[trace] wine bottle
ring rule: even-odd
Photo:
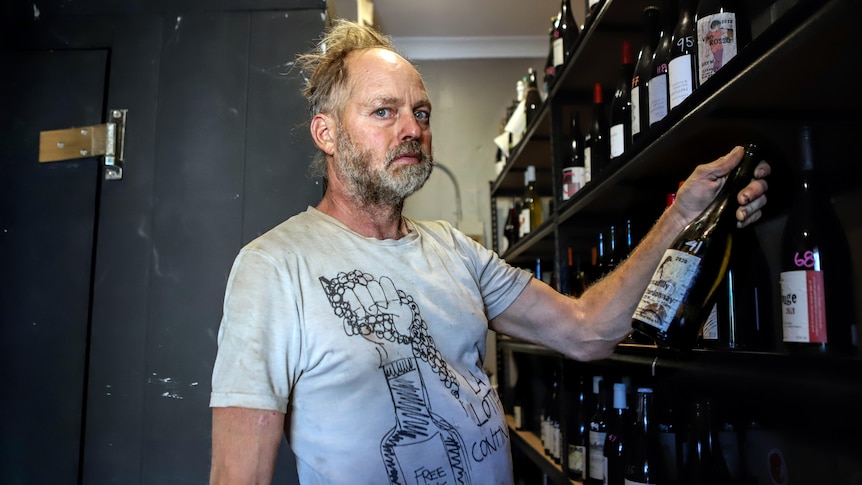
[[[604,447],[604,484],[609,485],[624,485],[625,476],[623,459],[626,452],[629,422],[626,395],[627,390],[625,383],[614,383],[613,388],[613,417],[608,426]]]
[[[569,200],[576,192],[582,188],[585,182],[584,141],[584,137],[580,125],[580,117],[578,112],[571,113],[570,130],[570,153],[568,166],[564,168],[562,198],[562,200]]]
[[[688,350],[692,348],[707,314],[711,309],[716,289],[725,273],[729,260],[733,231],[736,226],[735,212],[738,207],[736,195],[752,178],[755,167],[759,160],[756,145],[748,146],[741,161],[729,176],[713,202],[678,235],[663,256],[634,313],[632,323],[634,329],[647,335],[665,346],[679,350]]]
[[[702,345],[706,348],[728,350],[769,350],[772,345],[772,306],[770,277],[766,259],[753,228],[747,227],[736,231],[732,248],[729,266],[721,286],[717,291],[714,318],[714,328],[710,328],[710,319],[704,324]]]
[[[598,256],[599,260],[599,278],[604,277],[615,269],[617,265],[616,240],[616,227],[613,225],[609,225],[606,231],[600,232],[599,237],[599,252]]]
[[[585,139],[584,157],[585,163],[585,177],[587,183],[598,176],[601,172],[608,165],[610,148],[609,143],[609,122],[607,116],[603,99],[602,87],[600,83],[595,83],[593,91],[593,114],[591,124]]]
[[[535,70],[531,66],[528,70],[525,95],[525,104],[526,124],[527,130],[534,123],[542,104],[542,100],[538,88]]]
[[[541,225],[543,218],[543,211],[540,197],[535,187],[535,181],[536,175],[535,166],[529,165],[525,171],[525,190],[520,211],[519,224],[519,236],[524,237]]]
[[[568,249],[568,268],[570,277],[569,292],[570,296],[580,297],[586,289],[588,283],[588,279],[585,271],[582,266],[580,254],[573,254],[573,250],[570,246]]]
[[[689,435],[687,441],[685,462],[681,482],[686,485],[731,485],[735,483],[724,458],[719,439],[715,430],[712,418],[711,401],[707,399],[696,400],[692,403]]]
[[[546,62],[544,71],[543,82],[545,97],[549,94],[555,80],[555,75],[556,71],[555,66],[555,37],[559,15],[551,17],[551,26],[549,29],[549,53]]]
[[[676,407],[671,394],[663,392],[656,404],[658,409],[656,426],[661,462],[658,466],[666,484],[671,485],[677,485],[680,477],[683,453],[683,446],[684,442],[682,428],[678,421]]]
[[[653,390],[649,388],[638,388],[637,393],[637,402],[636,407],[637,417],[626,452],[624,463],[624,485],[663,485],[667,483],[664,471],[664,463],[660,455],[660,447],[657,437],[656,425],[654,421],[654,405]]]
[[[610,416],[609,406],[610,394],[610,388],[600,376],[595,376],[593,380],[593,392],[597,395],[596,404],[596,410],[590,420],[588,457],[587,468],[587,479],[584,485],[601,485],[604,481],[604,448]]]
[[[395,425],[383,438],[380,443],[380,451],[390,479],[396,483],[406,483],[415,479],[414,475],[429,466],[455,481],[462,483],[469,478],[467,446],[452,445],[462,442],[458,431],[455,427],[431,410],[420,374],[420,366],[416,358],[410,357],[384,363],[384,373],[390,391],[396,417]],[[429,440],[427,436],[437,436],[437,440]]]
[[[631,148],[632,141],[632,118],[631,111],[632,107],[631,96],[631,81],[634,71],[634,66],[631,49],[631,43],[627,40],[622,42],[621,49],[621,65],[614,97],[611,104],[610,148],[609,158],[612,159],[620,156]]]
[[[668,71],[668,65],[671,59],[673,46],[672,37],[676,19],[675,15],[676,9],[671,7],[671,0],[664,0],[662,10],[662,33],[654,54],[650,70],[650,75],[648,83],[649,115],[649,126],[651,127],[664,118],[669,110]]]
[[[795,188],[795,194],[781,238],[781,272],[780,277],[783,338],[786,348],[791,351],[810,354],[845,353],[854,351],[854,311],[850,251],[846,236],[829,200],[822,190],[815,165],[812,140],[814,131],[810,125],[802,125],[800,132],[800,154],[801,164]]]
[[[585,4],[585,28],[591,24],[598,12],[601,7],[603,0],[588,0]]]
[[[570,0],[562,0],[559,16],[559,21],[556,29],[554,43],[554,57],[555,67],[559,72],[572,55],[580,33],[580,29],[574,18],[571,7]]]
[[[509,209],[504,228],[504,235],[508,243],[506,250],[514,246],[517,242],[519,238],[519,221],[521,208],[517,201],[513,200],[511,208]]]
[[[568,407],[570,411],[566,432],[567,470],[568,477],[573,480],[582,481],[585,477],[585,470],[588,439],[588,426],[585,415],[587,410],[586,394],[587,390],[583,375],[578,375],[576,401]],[[567,376],[573,373],[567,372]]]
[[[560,402],[559,373],[558,366],[554,365],[552,373],[551,400],[549,431],[550,444],[549,449],[551,457],[555,463],[560,464],[562,456],[561,452],[562,442],[560,415]]]
[[[701,85],[732,59],[746,43],[750,35],[750,28],[741,11],[729,0],[700,0],[696,12],[696,31],[698,47],[697,53],[698,79],[698,85]]]
[[[641,134],[646,132],[649,126],[649,101],[647,89],[647,82],[650,76],[650,70],[653,54],[661,35],[661,14],[659,8],[655,6],[648,6],[643,11],[644,21],[644,28],[642,41],[635,65],[634,72],[631,82],[630,99],[631,99],[632,135],[633,142],[637,141]]]
[[[697,0],[679,0],[679,10],[678,19],[672,35],[671,57],[668,67],[669,106],[671,110],[677,106],[685,99],[692,94],[696,87],[697,67],[696,24],[694,18],[694,10]]]

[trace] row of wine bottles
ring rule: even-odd
[[[749,465],[750,457],[743,456],[762,453],[761,449],[747,450],[744,445],[743,426],[733,414],[716,408],[715,400],[705,395],[683,399],[662,394],[651,386],[633,386],[631,378],[624,376],[612,382],[601,375],[578,375],[567,378],[568,387],[562,384],[558,366],[552,366],[548,373],[540,405],[536,406],[516,395],[513,411],[515,429],[539,433],[547,459],[563,467],[570,479],[581,481],[586,485],[628,485],[643,484],[662,485],[737,484],[753,482],[752,476],[762,471],[753,469],[760,463]],[[755,418],[746,421],[745,426],[755,435],[759,424]]]
[[[662,6],[648,5],[643,12],[644,34],[636,56],[633,51],[631,42],[627,40],[621,43],[621,61],[616,85],[609,103],[605,101],[605,90],[601,83],[593,84],[592,115],[586,131],[582,131],[579,112],[572,113],[570,128],[571,149],[563,175],[562,199],[566,200],[605,170],[611,161],[630,151],[635,141],[652,129],[701,85],[738,53],[750,38],[750,25],[743,11],[728,0],[664,0]],[[554,73],[549,56],[546,72]]]
[[[712,203],[678,235],[662,257],[632,317],[632,328],[665,347],[685,351],[694,347],[699,338],[714,345],[734,346],[743,328],[755,328],[768,323],[765,312],[769,307],[768,284],[758,283],[757,261],[749,258],[757,252],[750,234],[743,254],[736,246],[736,239],[746,239],[746,233],[736,229],[737,194],[751,179],[760,157],[756,145],[750,145],[743,159],[728,179]],[[830,202],[819,185],[815,169],[811,127],[806,124],[800,128],[800,166],[793,200],[781,239],[780,260],[780,306],[784,345],[789,351],[812,354],[855,354],[857,350],[856,323],[850,249],[847,238]],[[722,312],[724,325],[713,325]],[[753,292],[742,289],[740,285],[753,285]]]

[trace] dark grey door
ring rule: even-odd
[[[98,124],[103,121],[106,72],[109,52],[102,50],[36,51],[3,59],[6,68],[0,83],[4,108],[0,117],[0,236],[0,367],[2,432],[0,436],[0,474],[5,484],[78,483],[85,393],[95,231],[99,205],[100,168],[95,158],[39,164],[39,131]]]
[[[291,66],[296,54],[311,46],[323,28],[322,3],[314,0],[285,0],[278,11],[268,2],[227,1],[214,8],[209,2],[193,1],[181,12],[165,13],[162,3],[93,2],[39,4],[39,18],[23,17],[15,32],[14,54],[3,54],[0,81],[0,347],[0,420],[0,484],[205,484],[208,480],[210,445],[209,385],[225,284],[234,256],[243,244],[320,199],[320,185],[305,173],[314,149],[307,132],[307,110],[300,93],[301,79]],[[96,159],[38,165],[38,131],[102,123],[110,109],[128,109],[124,175],[121,181],[104,181]],[[296,483],[293,457],[283,444],[275,483]]]

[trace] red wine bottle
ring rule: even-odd
[[[738,54],[750,36],[750,28],[743,14],[737,7],[744,3],[735,4],[730,0],[700,0],[696,12],[696,31],[698,46],[697,54],[698,76],[698,85],[701,85]]]
[[[574,18],[570,3],[570,0],[562,0],[557,24],[554,36],[554,60],[556,71],[561,72],[564,65],[571,57],[580,34],[580,28]]]
[[[625,485],[624,456],[627,449],[628,430],[630,423],[626,398],[626,384],[616,382],[613,386],[613,418],[609,424],[604,445],[604,483],[608,485]]]
[[[546,97],[550,92],[555,80],[556,71],[555,66],[555,41],[554,43],[559,15],[558,15],[551,18],[551,26],[549,29],[549,53],[545,65],[543,79],[544,90]]]
[[[721,286],[717,291],[714,318],[708,319],[703,328],[703,347],[724,350],[770,350],[773,344],[772,305],[772,288],[766,258],[752,226],[735,231],[729,266]]]
[[[584,136],[581,129],[579,112],[574,112],[571,114],[570,127],[570,149],[568,166],[564,168],[563,181],[562,200],[568,200],[583,187],[586,182],[585,175],[584,146]]]
[[[614,97],[611,104],[610,148],[609,158],[612,159],[620,156],[631,148],[632,140],[632,118],[631,111],[632,107],[631,94],[631,81],[634,71],[634,66],[631,49],[631,43],[627,40],[622,42],[621,49],[621,65]]]
[[[535,121],[542,104],[541,94],[539,92],[537,83],[536,72],[531,66],[528,70],[526,85],[525,98],[526,124],[528,129]]]
[[[578,375],[576,402],[570,403],[568,407],[569,411],[566,436],[567,468],[567,474],[570,479],[580,481],[585,478],[586,457],[588,441],[588,425],[586,421],[586,385],[583,375]],[[574,372],[565,372],[567,377]],[[576,385],[572,381],[569,385]]]
[[[650,76],[650,70],[653,54],[661,35],[661,23],[660,10],[654,6],[647,6],[643,12],[643,38],[637,58],[631,83],[630,97],[631,101],[631,114],[632,136],[633,142],[637,141],[642,133],[646,132],[649,126],[649,100],[647,90],[647,82]]]
[[[690,430],[686,446],[687,452],[681,482],[686,485],[734,485],[734,481],[724,458],[719,439],[714,427],[710,399],[693,401],[691,411]]]
[[[696,24],[694,18],[694,11],[696,0],[679,0],[679,10],[678,19],[672,36],[671,59],[668,68],[669,106],[671,110],[677,106],[685,99],[692,94],[696,87],[697,67]]]
[[[788,350],[805,353],[816,354],[853,352],[854,348],[854,311],[850,251],[846,236],[830,202],[822,190],[814,162],[811,127],[806,125],[801,128],[801,166],[793,200],[781,240],[781,271],[780,275],[783,339]]]
[[[609,402],[611,397],[610,388],[600,376],[595,376],[593,380],[593,391],[596,396],[596,409],[589,423],[589,442],[586,485],[602,485],[604,481],[604,444],[610,417]]]
[[[669,111],[668,65],[672,57],[672,50],[673,44],[672,39],[676,18],[676,9],[671,7],[671,0],[665,0],[662,9],[662,33],[654,54],[650,70],[650,75],[647,88],[649,103],[649,126],[653,126],[667,115]]]
[[[637,307],[632,319],[632,325],[634,329],[673,349],[685,351],[693,347],[706,317],[713,305],[715,293],[728,267],[733,233],[736,226],[735,212],[738,207],[736,195],[753,177],[754,169],[759,160],[756,145],[749,145],[741,161],[730,175],[714,200],[703,212],[682,230],[662,257],[652,278]]]
[[[609,161],[610,144],[609,141],[609,124],[603,99],[602,87],[600,83],[595,83],[593,93],[593,114],[591,124],[585,139],[585,148],[584,152],[586,183],[599,175],[606,167]]]
[[[638,388],[636,402],[637,417],[626,452],[624,463],[624,476],[626,485],[658,485],[667,483],[663,471],[664,463],[660,454],[661,448],[657,438],[656,425],[654,420],[653,399],[653,390],[649,388]]]

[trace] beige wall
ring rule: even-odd
[[[507,106],[514,99],[516,82],[532,67],[542,72],[546,60],[542,59],[436,60],[417,61],[417,66],[425,81],[432,103],[433,150],[436,161],[449,169],[460,187],[462,220],[458,222],[454,184],[443,170],[435,169],[424,188],[407,200],[404,212],[408,217],[424,220],[444,219],[468,234],[481,237],[486,247],[491,247],[490,206],[489,182],[495,178],[496,148],[492,139],[499,134],[500,124]]]

